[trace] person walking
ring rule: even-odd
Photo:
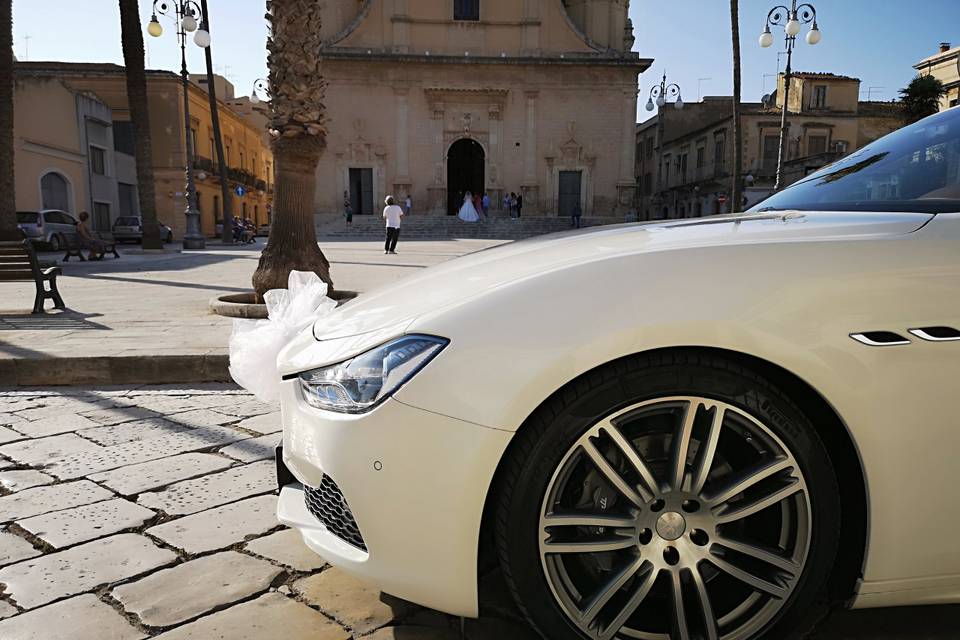
[[[488,194],[484,193],[481,201],[481,205],[484,218],[487,219],[489,218],[489,211],[491,202]]]
[[[404,215],[403,209],[395,203],[393,196],[387,196],[385,199],[385,207],[382,215],[386,222],[385,254],[396,254],[396,248],[400,232],[401,221]]]
[[[352,226],[353,213],[353,209],[351,199],[348,191],[344,191],[344,201],[343,199],[344,215],[347,226]]]
[[[576,203],[573,208],[572,213],[572,225],[574,228],[581,229],[581,224],[582,210],[580,204]]]
[[[412,202],[411,195],[407,194],[404,207],[405,209],[405,215],[408,216],[411,214],[412,206]]]
[[[502,204],[502,210],[509,213],[511,208],[511,194],[505,193],[503,197]]]
[[[522,192],[519,192],[516,197],[516,211],[518,220],[521,217],[523,204]]]

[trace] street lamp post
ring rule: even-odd
[[[684,106],[679,85],[668,82],[665,70],[659,84],[652,87],[645,107],[647,111],[653,111],[655,106],[662,109],[667,103],[669,98],[674,99],[673,104],[675,109],[682,110]],[[658,114],[657,133],[657,164],[658,186],[666,189],[669,185],[661,183],[663,164],[663,152],[664,120],[662,114]]]
[[[770,26],[784,26],[787,59],[784,75],[784,95],[782,108],[777,167],[774,191],[778,191],[782,184],[783,165],[786,151],[787,116],[792,68],[792,54],[796,41],[796,36],[801,32],[801,24],[813,24],[805,39],[809,45],[815,45],[820,42],[822,36],[817,23],[815,6],[807,3],[798,5],[796,0],[791,0],[791,7],[777,5],[769,11],[763,31],[759,38],[759,45],[764,48],[770,47],[775,42]]]
[[[205,240],[200,227],[200,216],[197,209],[196,188],[193,169],[194,154],[189,103],[189,78],[186,61],[186,44],[187,34],[195,32],[194,41],[197,46],[205,48],[210,46],[210,34],[206,30],[198,28],[202,15],[199,5],[193,0],[154,0],[153,11],[147,32],[154,37],[161,37],[163,29],[157,18],[157,14],[168,15],[172,12],[176,23],[181,52],[181,78],[183,90],[185,143],[186,201],[186,232],[183,239],[183,248],[188,250],[205,249]]]

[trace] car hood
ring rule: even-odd
[[[838,240],[905,234],[917,230],[932,218],[931,214],[897,213],[855,213],[786,212],[777,214],[731,216],[653,223],[633,223],[547,235],[502,245],[470,254],[424,270],[384,288],[366,294],[315,322],[313,336],[319,340],[331,340],[384,331],[400,334],[417,317],[469,299],[490,289],[580,264],[617,256],[688,249],[716,245],[741,245]]]

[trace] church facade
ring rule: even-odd
[[[324,214],[343,210],[345,194],[357,214],[379,214],[385,195],[411,196],[414,214],[449,215],[457,212],[465,192],[489,194],[495,212],[507,193],[523,194],[523,215],[569,215],[578,204],[584,215],[621,216],[632,208],[637,187],[634,172],[636,106],[638,75],[652,63],[631,52],[634,40],[628,14],[629,0],[324,0],[323,71],[328,83],[326,104],[330,133],[318,170],[317,211]]]

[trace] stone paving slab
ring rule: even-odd
[[[25,436],[19,432],[6,426],[0,425],[0,444],[2,444],[24,439]]]
[[[326,566],[326,561],[306,546],[300,533],[291,529],[287,529],[253,540],[245,545],[245,549],[249,552],[268,559],[296,570],[306,572],[318,570]]]
[[[148,635],[133,627],[118,613],[93,595],[88,594],[75,597],[40,608],[0,622],[0,637],[4,640],[141,640]]]
[[[188,427],[167,420],[156,418],[140,420],[111,425],[100,426],[81,430],[77,434],[102,446],[113,446],[130,442],[148,439],[186,431]]]
[[[208,427],[222,425],[237,421],[237,417],[232,415],[225,414],[211,409],[202,408],[174,414],[167,417],[168,419],[185,426],[192,427]]]
[[[54,398],[37,400],[33,408],[17,411],[15,415],[26,420],[27,424],[31,422],[40,422],[59,419],[66,420],[76,420],[83,417],[78,412],[96,410],[113,405],[112,401],[95,398],[86,399],[64,398]],[[35,438],[47,434],[35,434]]]
[[[40,555],[40,551],[33,547],[33,545],[25,539],[13,533],[5,531],[0,531],[0,567]]]
[[[31,465],[39,465],[63,456],[85,452],[102,450],[101,446],[74,434],[64,434],[45,438],[27,440],[6,445],[0,447],[0,454],[21,463]]]
[[[0,497],[0,522],[9,522],[47,513],[109,499],[115,496],[111,492],[87,480],[80,480],[75,482],[31,488],[6,496]]]
[[[238,442],[227,446],[218,452],[225,455],[243,462],[251,462],[261,460],[274,459],[276,448],[280,443],[281,439],[281,433],[274,433]]]
[[[145,407],[126,404],[116,406],[84,413],[81,414],[88,419],[103,425],[113,425],[138,420],[144,420],[157,417],[162,415]]]
[[[54,481],[53,477],[35,470],[7,470],[0,472],[0,487],[10,492],[14,492],[33,487],[50,484]]]
[[[58,552],[27,560],[0,569],[0,583],[7,585],[5,590],[20,607],[30,609],[63,597],[78,594],[102,585],[132,577],[171,563],[177,559],[176,553],[158,547],[146,537],[134,534],[119,534]]]
[[[111,489],[125,496],[130,496],[224,469],[233,465],[234,461],[214,454],[198,453],[186,453],[138,464],[132,465],[109,471],[90,475],[90,479]]]
[[[149,528],[146,533],[190,554],[196,554],[225,548],[231,545],[245,541],[249,537],[262,535],[277,527],[276,512],[277,497],[272,495],[251,498],[184,517]]]
[[[164,640],[210,640],[217,639],[242,640],[265,640],[270,639],[295,640],[347,640],[351,637],[344,629],[307,606],[275,593],[271,593],[214,614],[155,637]]]
[[[238,417],[246,417],[266,414],[277,411],[279,407],[265,404],[255,399],[245,399],[237,402],[226,403],[216,407],[217,412]]]
[[[142,505],[165,512],[170,515],[183,515],[195,513],[244,498],[270,492],[276,490],[276,472],[275,463],[264,461],[232,468],[219,472],[174,484],[159,492],[141,493],[137,501]]]
[[[248,438],[247,434],[225,427],[214,426],[192,429],[145,440],[125,443],[92,451],[85,451],[49,461],[45,466],[46,471],[64,480],[76,478],[98,472],[166,457],[178,453],[184,453],[226,444]]]
[[[0,601],[0,620],[16,615],[19,611],[17,608],[4,601]]]
[[[240,428],[252,431],[266,435],[273,433],[278,433],[282,431],[282,426],[281,417],[279,412],[272,412],[245,419],[237,425]]]
[[[135,582],[119,586],[112,591],[112,596],[120,602],[126,611],[136,614],[144,625],[155,627],[167,627],[191,620],[213,610],[265,591],[282,570],[268,562],[232,551],[226,551],[187,562],[152,574]]]
[[[18,431],[32,438],[39,438],[69,432],[88,427],[96,426],[98,423],[79,414],[71,413],[64,413],[61,409],[57,408],[58,415],[30,421],[18,425]]]
[[[400,626],[396,627],[390,627],[381,629],[368,636],[364,636],[368,640],[464,640],[458,631],[448,629],[419,626]],[[500,637],[499,640],[508,640]]]
[[[378,590],[365,584],[335,568],[331,568],[320,573],[297,581],[292,587],[305,600],[353,631],[361,635],[399,621],[416,610],[416,606],[408,602],[387,596],[382,596]]]
[[[140,526],[155,516],[154,511],[122,499],[114,499],[54,512],[17,521],[16,524],[55,548],[62,548]]]

